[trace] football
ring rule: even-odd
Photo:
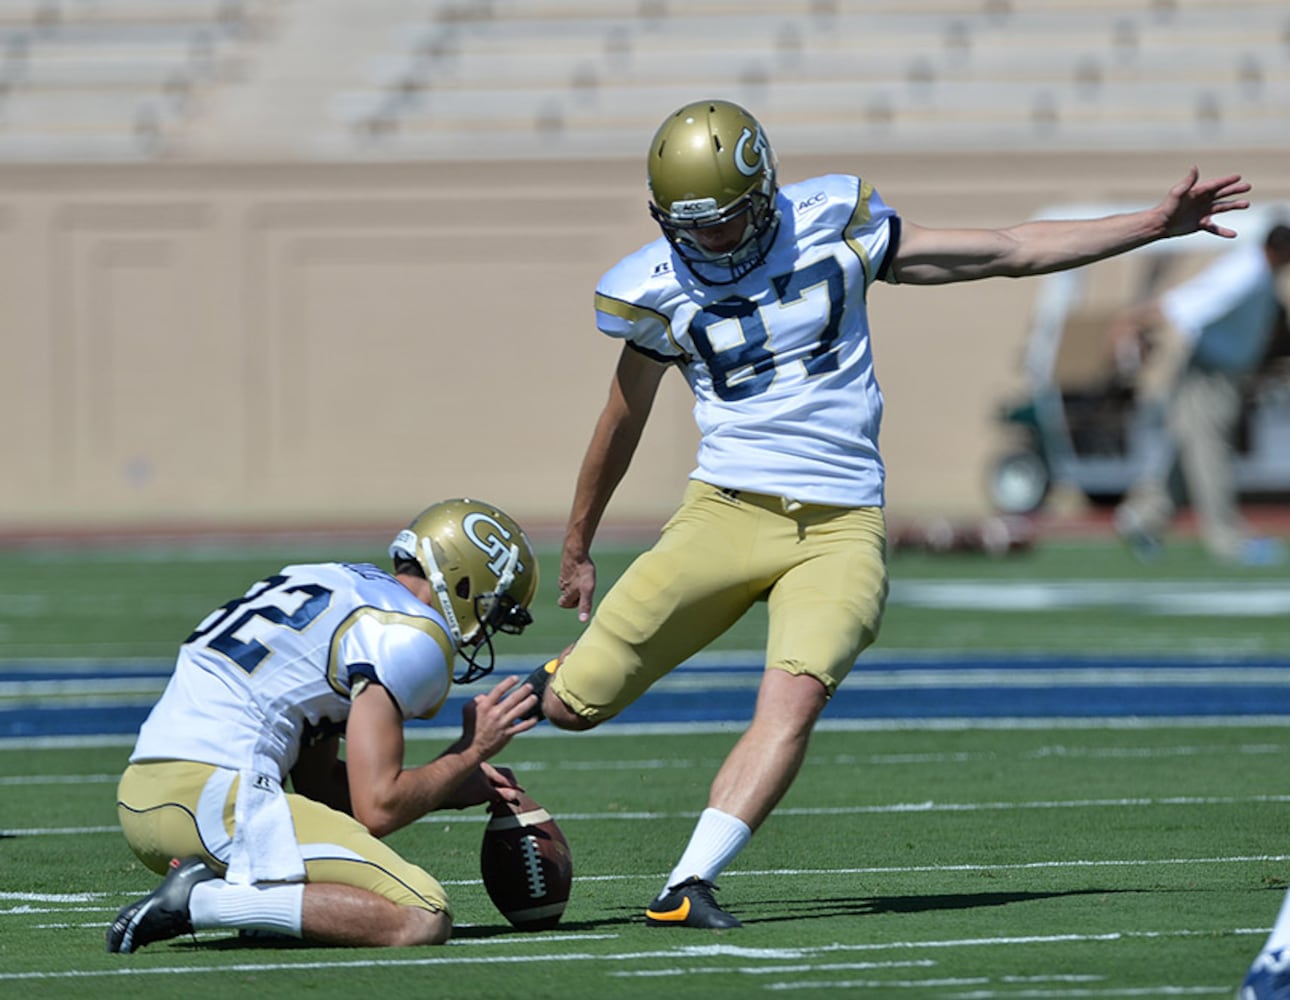
[[[552,928],[559,922],[569,900],[573,873],[572,857],[567,840],[556,822],[546,810],[526,793],[522,793],[518,805],[495,803],[489,807],[489,820],[484,833],[480,860],[483,883],[492,902],[507,920],[518,929],[532,931]]]

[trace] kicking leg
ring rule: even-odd
[[[710,789],[709,806],[738,818],[755,832],[792,784],[805,757],[813,727],[829,698],[824,686],[813,677],[772,669],[765,672],[752,722],[725,760]]]
[[[728,755],[710,789],[708,808],[702,813],[686,849],[668,879],[665,888],[645,912],[650,926],[739,927],[741,922],[718,906],[712,895],[714,880],[733,860],[790,787],[805,758],[814,724],[828,699],[823,684],[812,677],[771,669],[764,674],[752,723]]]

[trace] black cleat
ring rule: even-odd
[[[518,721],[523,721],[529,718],[536,718],[540,721],[545,719],[542,704],[545,690],[551,678],[554,674],[559,664],[559,658],[552,658],[534,671],[525,679],[525,683],[530,685],[536,698],[535,708],[524,716]]]
[[[717,888],[712,882],[695,877],[691,877],[675,885],[671,886],[651,903],[645,913],[647,926],[680,926],[713,929],[737,928],[743,926],[740,920],[716,905],[713,893]]]
[[[172,859],[167,874],[159,886],[150,894],[122,908],[106,933],[107,952],[112,953],[131,953],[153,942],[193,933],[189,910],[189,901],[193,888],[197,883],[219,877],[199,857],[183,859]]]

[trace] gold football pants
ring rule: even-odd
[[[237,772],[185,760],[130,764],[119,782],[117,811],[127,842],[138,858],[155,873],[164,874],[170,858],[199,856],[221,876],[227,868],[234,829],[234,810],[238,780]],[[287,800],[304,860],[307,882],[345,884],[368,890],[399,904],[450,913],[443,887],[419,867],[409,863],[352,817],[298,794],[287,793]]]
[[[766,667],[815,677],[832,693],[879,631],[887,593],[884,515],[879,507],[846,508],[794,503],[783,498],[723,489],[691,480],[679,509],[664,527],[656,546],[637,558],[603,598],[589,626],[555,674],[551,687],[581,717],[602,721],[619,713],[665,674],[730,628],[759,599],[769,603]]]

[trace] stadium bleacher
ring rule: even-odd
[[[1282,146],[1290,113],[1290,10],[1274,0],[1052,0],[1036,5],[1004,0],[881,0],[861,6],[828,0],[392,0],[0,0],[0,158],[7,161],[192,159],[393,160],[633,155],[660,112],[705,92],[747,101],[797,150],[827,151],[881,140],[886,148],[1151,148],[1200,140],[1254,147]]]
[[[217,87],[233,71],[236,49],[253,33],[262,4],[251,0],[3,0],[0,13],[0,160],[92,160],[149,159],[163,154],[169,131],[183,127],[204,92]]]

